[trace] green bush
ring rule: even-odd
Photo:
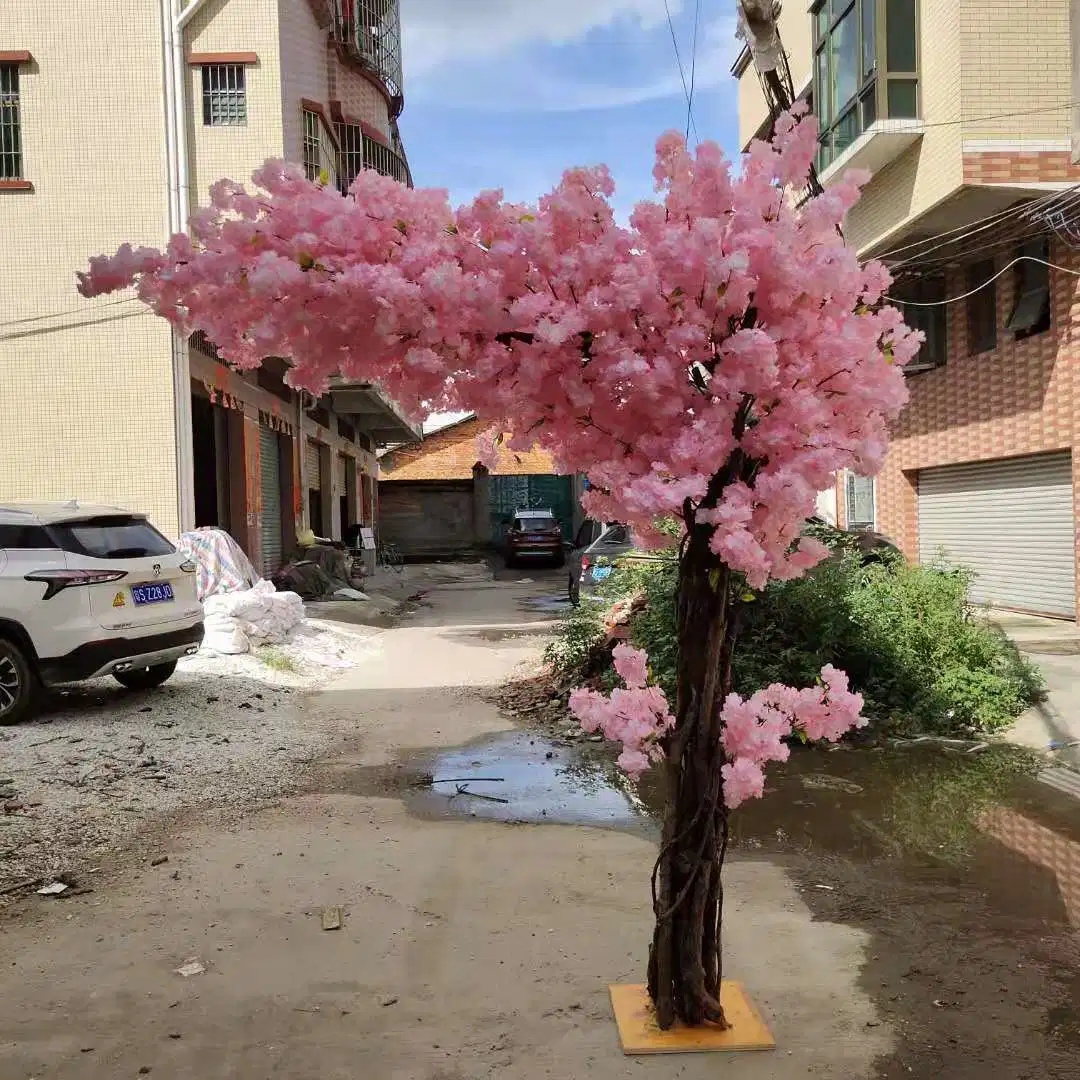
[[[797,687],[813,683],[825,663],[847,670],[853,685],[866,699],[865,713],[877,728],[897,733],[969,734],[998,732],[1044,693],[1041,674],[1004,635],[979,618],[966,601],[968,575],[927,566],[910,567],[895,558],[865,565],[856,553],[842,552],[797,581],[773,583],[751,602],[739,604],[740,632],[733,665],[734,689],[745,695],[776,681]],[[632,623],[632,641],[649,652],[654,678],[674,701],[676,657],[675,565],[653,562],[617,568],[601,589],[606,600],[644,589],[649,605]],[[576,663],[600,637],[600,618],[593,605],[583,605],[567,620],[548,657],[565,676],[573,675]],[[584,625],[592,635],[583,649]]]
[[[897,733],[989,733],[1001,730],[1044,692],[1040,673],[1002,633],[976,617],[966,598],[969,575],[932,566],[911,567],[900,561],[865,566],[851,554],[829,562],[801,580],[772,584],[744,614],[744,625],[733,666],[736,688],[744,694],[776,680],[798,686],[811,682],[822,665],[829,662],[848,672],[853,686],[865,696],[867,717]]]
[[[544,658],[559,679],[569,679],[578,675],[586,665],[592,650],[603,639],[602,610],[599,605],[587,603],[570,609],[569,613],[563,618],[558,632],[546,648]]]

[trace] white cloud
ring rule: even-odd
[[[679,38],[683,73],[677,64],[662,0],[421,0],[407,0],[403,5],[407,93],[414,99],[437,100],[443,104],[492,112],[519,111],[564,112],[625,107],[684,94],[683,77],[690,79],[692,12],[685,0],[668,0]],[[738,51],[733,14],[701,22],[696,59],[696,88],[703,92],[730,80],[729,69]],[[589,53],[580,47],[587,37],[606,30],[604,43],[598,43],[594,59],[571,67],[554,59],[550,46],[578,46],[576,54]]]
[[[582,40],[590,31],[611,26],[620,20],[633,22],[646,31],[666,22],[663,0],[403,0],[402,15],[407,77],[418,79],[445,65],[501,55],[533,43],[561,45]],[[668,5],[674,17],[681,9],[683,0],[669,0]]]

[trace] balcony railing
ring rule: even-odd
[[[333,34],[335,39],[384,83],[393,102],[392,113],[400,112],[403,90],[400,13],[399,0],[333,0],[334,18]]]

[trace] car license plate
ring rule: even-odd
[[[592,571],[593,580],[599,582],[609,577],[612,571],[612,567],[608,566],[602,567],[594,567]]]
[[[175,597],[171,584],[165,583],[153,583],[130,586],[133,601],[136,606],[172,601]]]

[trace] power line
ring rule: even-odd
[[[1031,210],[1063,194],[1070,189],[1053,192],[1029,202],[1023,202],[935,235],[889,250],[874,257],[880,262],[907,251],[950,237],[955,237],[950,243],[958,242],[964,235],[982,230],[975,228],[980,226],[998,224],[1013,216],[1019,216],[1022,212]],[[911,260],[919,257],[912,255]],[[1080,190],[1079,184],[1075,190]]]
[[[983,122],[983,121],[1021,117],[1056,111],[1063,109],[1080,106],[1080,100],[1076,101],[1067,101],[1054,105],[1025,110],[970,117],[964,117],[954,120],[925,123],[913,121],[913,130],[921,131],[925,129]]]
[[[701,0],[695,0],[695,15],[692,48],[690,85],[689,89],[687,107],[686,140],[689,143],[689,136],[692,120],[692,106],[696,81],[696,63],[701,6]]]
[[[43,336],[68,330],[75,330],[114,321],[120,321],[153,314],[148,308],[137,311],[127,311],[95,318],[74,321],[53,326],[40,326],[19,330],[6,334],[0,335],[0,342]]]
[[[1013,266],[1025,261],[1031,261],[1045,266],[1050,269],[1069,274],[1076,277],[1080,277],[1080,271],[1074,270],[1051,263],[1033,256],[1019,256],[1004,266],[992,276],[974,288],[960,295],[939,301],[912,301],[886,295],[884,298],[903,307],[934,307],[948,305],[966,299],[975,294],[994,282]]]
[[[695,137],[700,139],[692,113],[692,99],[686,77],[685,69],[682,60],[675,31],[674,23],[670,9],[669,0],[663,0],[667,21],[682,85],[687,102],[689,121],[689,125],[694,131]]]
[[[101,309],[134,302],[141,302],[138,297],[128,297],[122,299],[99,304],[91,308],[85,304],[78,308],[71,308],[64,311],[26,317],[12,320],[0,321],[0,328],[5,328],[25,325],[29,323],[43,321],[75,314],[87,313]]]

